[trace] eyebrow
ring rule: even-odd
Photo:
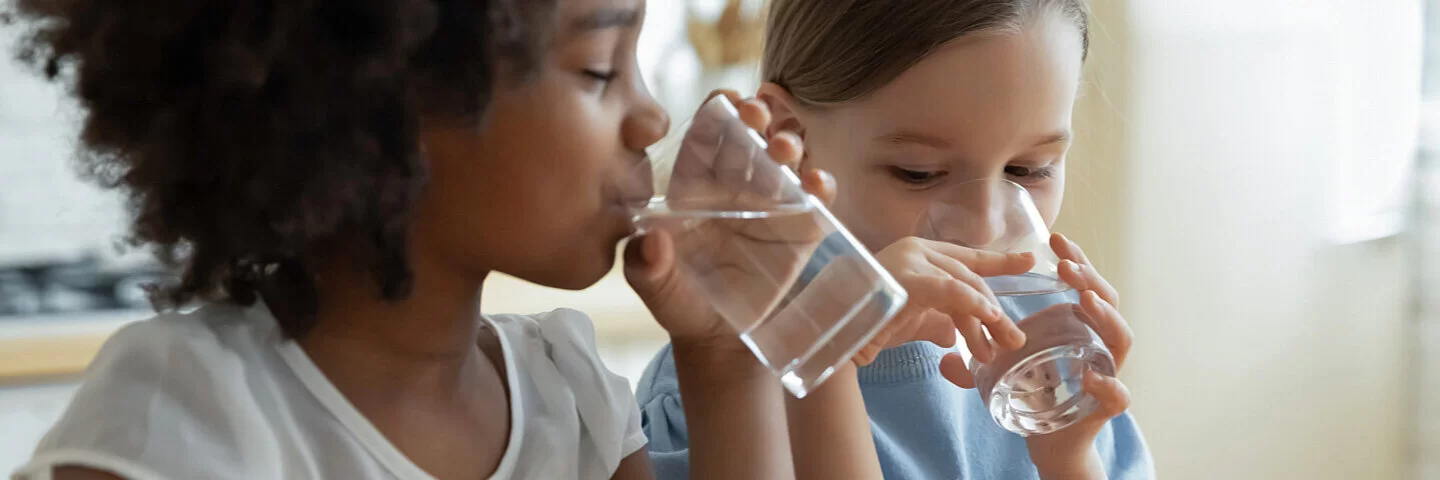
[[[876,142],[891,145],[900,145],[911,144],[925,146],[938,149],[947,149],[953,146],[952,142],[944,138],[926,133],[909,130],[901,130],[877,137]],[[1064,130],[1038,137],[1031,147],[1035,147],[1060,143],[1068,143],[1072,138],[1072,131]]]
[[[908,130],[900,130],[895,132],[877,137],[875,142],[890,145],[894,145],[915,144],[940,149],[949,149],[952,145],[949,140],[936,136],[924,133]]]
[[[1067,129],[1039,137],[1037,141],[1031,146],[1040,146],[1064,143],[1069,143],[1072,139],[1073,135],[1071,131]]]
[[[568,28],[568,32],[573,35],[588,33],[592,31],[623,27],[627,28],[637,26],[642,18],[640,10],[636,8],[601,8],[583,15],[571,22]]]

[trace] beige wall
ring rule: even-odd
[[[1326,236],[1333,220],[1326,207],[1328,165],[1347,131],[1331,100],[1335,84],[1323,40],[1324,26],[1301,21],[1219,25],[1195,17],[1159,19],[1160,2],[1096,0],[1095,46],[1076,120],[1080,137],[1072,157],[1072,189],[1058,230],[1078,238],[1126,297],[1123,308],[1134,327],[1138,341],[1123,375],[1134,396],[1134,409],[1156,457],[1161,479],[1404,478],[1407,377],[1408,247],[1398,239],[1343,245]]]

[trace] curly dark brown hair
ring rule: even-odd
[[[293,316],[281,322],[292,336],[308,330],[319,301],[308,255],[318,244],[343,236],[363,240],[382,296],[392,301],[407,297],[412,283],[405,238],[428,174],[417,136],[421,117],[475,121],[488,103],[501,62],[518,76],[534,70],[548,40],[554,0],[17,0],[11,18],[30,28],[17,56],[51,80],[67,83],[85,109],[79,154],[83,175],[103,186],[124,191],[134,217],[132,243],[153,249],[161,260],[180,274],[180,283],[156,291],[157,308],[183,305],[198,299],[253,304],[258,297],[282,296]]]

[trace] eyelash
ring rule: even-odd
[[[588,69],[582,71],[583,75],[599,82],[608,83],[616,79],[619,75],[618,71],[603,71]]]
[[[949,172],[940,171],[934,172],[910,170],[898,167],[890,167],[890,172],[893,177],[902,182],[914,186],[927,186],[945,177]],[[1004,168],[1005,173],[1010,176],[1022,178],[1031,182],[1037,182],[1047,180],[1055,177],[1056,169],[1052,166],[1034,168],[1014,166]]]
[[[1005,168],[1005,174],[1030,179],[1033,181],[1043,181],[1054,177],[1056,173],[1056,169],[1052,166],[1034,168],[1014,166]],[[1020,173],[1013,173],[1014,169],[1020,171]]]
[[[947,173],[942,171],[935,172],[911,170],[893,166],[889,167],[891,175],[898,180],[909,185],[916,186],[923,186],[934,182],[944,177]]]

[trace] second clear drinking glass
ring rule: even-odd
[[[1099,337],[1086,323],[1076,290],[1059,279],[1058,268],[1059,260],[1048,244],[1049,232],[1029,193],[1020,185],[1001,179],[984,179],[949,187],[922,219],[917,236],[983,250],[1010,253],[1032,252],[1037,260],[1034,269],[1022,275],[993,277],[984,279],[1003,307],[1027,336],[1026,344],[1017,351],[1000,351],[991,363],[981,363],[972,356],[965,359],[975,378],[977,388],[994,420],[1004,428],[1024,436],[1048,434],[1068,427],[1094,410],[1096,400],[1082,390],[1082,377],[1088,369],[1106,375],[1115,375],[1114,359]]]
[[[706,102],[680,136],[669,138],[653,149],[651,159],[633,175],[630,181],[654,185],[655,196],[633,212],[640,231],[664,230],[674,237],[677,260],[685,282],[702,293],[764,365],[780,377],[784,386],[796,397],[804,397],[873,338],[904,305],[907,294],[816,198],[804,192],[796,174],[769,158],[764,140],[741,121],[735,108],[724,96],[717,96]]]

